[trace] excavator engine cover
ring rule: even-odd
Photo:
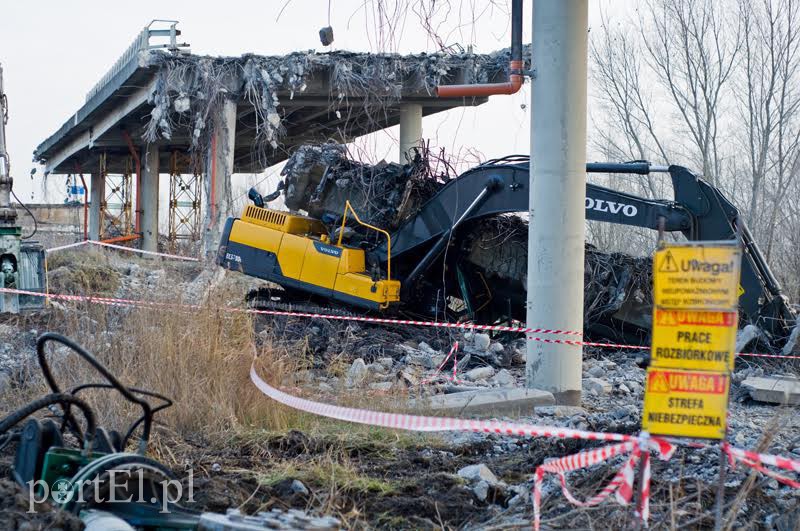
[[[384,279],[375,280],[367,273],[365,253],[363,249],[331,244],[325,225],[317,219],[259,207],[254,205],[247,205],[241,219],[229,218],[226,223],[217,256],[217,263],[223,267],[278,284],[287,288],[293,288],[362,308],[375,310],[387,308],[391,304],[399,301],[400,281]]]

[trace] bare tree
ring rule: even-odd
[[[733,71],[741,45],[738,24],[723,15],[727,3],[711,0],[647,0],[646,19],[641,21],[640,31],[647,61],[673,101],[698,155],[704,176],[714,184],[718,184],[721,173],[721,159],[719,149],[719,119],[725,89]]]

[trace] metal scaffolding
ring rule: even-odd
[[[194,242],[199,240],[201,221],[200,223],[202,189],[201,182],[202,173],[192,161],[191,158],[174,150],[171,155],[170,174],[169,219],[169,242],[171,251],[175,253],[178,240]],[[181,173],[181,167],[191,168],[191,173]]]
[[[100,175],[105,185],[105,195],[100,207],[100,226],[99,235],[101,240],[116,239],[126,239],[135,236],[134,232],[132,210],[132,191],[133,160],[129,155],[126,159],[124,174],[110,174],[107,170],[107,154],[103,153],[100,157]]]

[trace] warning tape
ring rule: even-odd
[[[452,376],[443,376],[444,379],[455,383],[466,383],[457,378],[458,358],[456,353],[459,347],[459,342],[456,341],[435,372],[432,376],[420,382],[420,385],[425,385],[437,379],[442,371],[447,362],[451,358],[453,358]]]
[[[277,310],[264,310],[224,307],[216,307],[212,309],[233,313],[240,313],[350,321],[395,325],[420,326],[469,330],[490,330],[526,333],[557,334],[579,334],[579,332],[552,329],[515,327],[466,323],[436,322],[369,317],[363,316],[326,314]],[[194,311],[204,308],[200,305],[165,303],[133,299],[112,298],[108,297],[45,293],[7,288],[0,288],[0,292],[41,297],[47,297],[59,300],[84,301],[108,305],[125,306],[140,306]],[[641,350],[650,350],[650,346],[640,346],[601,342],[592,342],[577,340],[544,338],[537,336],[527,335],[528,339],[535,341],[554,344],[566,344],[576,346],[587,346]],[[784,355],[760,353],[736,353],[737,356],[747,356],[788,359],[800,359],[800,355]]]
[[[586,507],[598,505],[612,494],[621,505],[627,505],[631,501],[634,490],[635,467],[641,460],[642,472],[641,494],[637,514],[646,525],[649,515],[650,477],[650,451],[656,451],[660,458],[665,461],[670,459],[675,450],[675,446],[664,438],[652,438],[644,432],[635,440],[583,451],[575,454],[547,461],[536,469],[533,494],[534,518],[534,526],[537,531],[540,527],[541,494],[545,473],[555,474],[559,477],[562,493],[569,502],[578,507]],[[580,500],[574,496],[567,486],[566,473],[585,468],[604,462],[614,456],[631,454],[608,484],[600,492],[586,500]]]
[[[800,473],[800,460],[793,459],[775,455],[758,453],[733,447],[728,442],[722,442],[723,451],[728,455],[731,466],[735,466],[735,462],[739,462],[764,474],[775,479],[780,482],[794,488],[800,488],[800,481],[792,479],[766,468],[765,465]]]
[[[83,241],[51,248],[44,250],[48,253],[54,252],[89,244],[120,250],[154,256],[158,256],[171,259],[195,262],[199,262],[198,258],[177,255],[144,250],[93,240],[85,240]]]

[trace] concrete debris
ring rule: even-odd
[[[491,343],[491,338],[488,334],[484,333],[475,333],[472,338],[472,343],[475,348],[481,351],[488,351]]]
[[[591,378],[585,378],[583,381],[583,387],[589,392],[596,395],[600,395],[609,393],[612,389],[612,385],[608,382],[602,379],[593,377]]]
[[[223,98],[231,98],[251,103],[256,116],[257,140],[273,149],[277,148],[283,133],[281,99],[291,100],[307,91],[309,83],[315,75],[325,75],[330,81],[329,96],[332,113],[348,107],[350,98],[358,98],[362,105],[378,110],[398,101],[402,92],[433,94],[435,87],[455,69],[467,73],[466,83],[485,83],[506,71],[510,55],[508,49],[487,55],[442,53],[408,55],[359,53],[340,51],[325,53],[297,52],[282,56],[261,56],[249,54],[238,57],[216,57],[166,54],[155,51],[141,52],[140,65],[157,70],[155,87],[149,101],[154,107],[144,131],[144,138],[148,143],[173,136],[178,124],[169,111],[173,109],[188,120],[193,147],[201,146],[212,128],[208,122]]]
[[[536,406],[554,405],[555,401],[553,394],[542,390],[522,388],[490,388],[485,390],[461,392],[452,394],[438,395],[423,399],[412,400],[410,406],[426,408],[445,413],[458,414],[486,413],[491,414],[505,413],[509,415],[530,414]]]
[[[749,377],[742,382],[742,387],[747,390],[753,399],[763,402],[788,405],[800,405],[800,379],[790,376],[777,376],[775,377]]]
[[[345,385],[349,388],[353,388],[362,384],[366,378],[369,372],[363,359],[359,358],[354,360],[351,366],[347,372]]]
[[[503,387],[508,387],[513,385],[516,383],[516,379],[508,370],[504,368],[494,375],[491,380],[493,384]]]
[[[458,470],[457,475],[472,483],[476,483],[484,480],[487,484],[496,485],[500,483],[498,479],[486,465],[481,463],[481,464],[470,465]]]
[[[782,350],[782,355],[789,355],[793,353],[800,353],[800,315],[798,315],[796,326],[793,328],[789,338]]]
[[[485,367],[480,367],[470,370],[465,374],[465,378],[470,381],[487,380],[492,377],[495,373],[495,368],[487,366]]]
[[[741,329],[737,331],[735,346],[735,352],[743,352],[748,345],[753,341],[763,336],[763,333],[756,325],[748,324]]]
[[[299,494],[307,497],[310,493],[308,489],[300,480],[294,479],[291,484],[291,491],[296,494]]]

